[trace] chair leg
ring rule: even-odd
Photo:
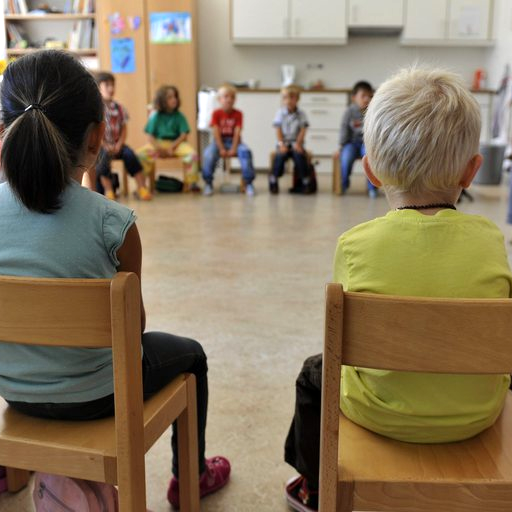
[[[353,512],[353,501],[354,483],[351,481],[343,481],[338,484],[337,501],[337,506],[336,510],[340,512]]]
[[[155,192],[156,188],[156,170],[157,169],[153,168],[149,175],[150,185],[150,192],[153,194]]]
[[[337,157],[333,157],[332,178],[332,192],[337,195],[341,195],[342,193],[341,180],[340,173],[339,160]]]
[[[9,492],[17,492],[24,488],[27,485],[30,478],[30,471],[14,468],[6,467],[7,484],[7,488]]]
[[[122,176],[123,196],[126,198],[128,195],[128,174],[124,164],[123,164],[121,172]]]
[[[195,377],[191,375],[187,379],[187,407],[177,419],[178,439],[179,471],[180,501],[180,510],[183,512],[199,512],[200,508],[199,501],[199,478],[198,455],[197,414]]]

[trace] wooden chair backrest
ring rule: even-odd
[[[140,288],[138,277],[133,273],[118,273],[111,279],[54,279],[0,276],[0,341],[36,345],[97,348],[112,347],[113,353],[116,437],[118,453],[136,453],[140,458],[140,451],[144,455],[143,403],[142,390]],[[138,475],[132,474],[134,486],[145,488]]]
[[[320,492],[330,496],[328,490],[337,484],[339,422],[340,370],[342,364],[366,368],[439,373],[482,374],[501,374],[512,373],[512,299],[453,299],[404,297],[345,292],[340,284],[327,284],[326,296],[325,338],[323,368]],[[332,502],[327,509],[334,510],[336,505]]]

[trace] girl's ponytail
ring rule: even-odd
[[[6,129],[4,135],[1,157],[2,167],[11,188],[28,209],[42,213],[51,213],[59,208],[59,197],[70,180],[70,174],[75,166],[79,165],[87,132],[91,123],[100,123],[103,118],[103,106],[100,94],[93,78],[83,66],[72,56],[63,52],[51,51],[40,51],[21,58],[8,66],[2,83],[1,98]]]

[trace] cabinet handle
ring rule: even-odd
[[[301,25],[300,24],[300,20],[299,18],[295,18],[294,23],[294,36],[298,37],[300,33],[300,29]]]
[[[352,18],[351,22],[354,24],[356,24],[358,19],[358,7],[357,5],[353,5],[352,8]]]
[[[311,112],[312,114],[316,114],[325,115],[329,114],[329,111],[327,110],[316,109],[312,109]]]
[[[312,102],[327,102],[329,101],[327,97],[314,97],[314,95],[311,99]]]
[[[327,140],[327,136],[321,135],[310,135],[310,138],[314,140]]]
[[[283,34],[285,37],[289,37],[289,20],[288,18],[284,18],[283,21]]]

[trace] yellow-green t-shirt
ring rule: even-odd
[[[339,238],[334,263],[334,280],[342,284],[346,291],[410,296],[466,298],[506,298],[511,296],[512,276],[508,263],[502,234],[494,224],[483,217],[463,214],[452,210],[443,210],[431,217],[414,210],[390,211],[386,216],[354,227]],[[343,366],[341,408],[344,414],[353,421],[375,432],[398,440],[423,443],[449,442],[471,437],[492,425],[501,412],[510,382],[509,375],[453,375],[388,371]]]

